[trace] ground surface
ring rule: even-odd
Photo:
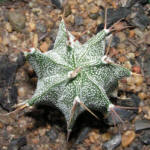
[[[27,0],[21,1],[5,1],[0,3],[0,107],[0,150],[63,150],[67,149],[78,150],[100,150],[104,149],[113,150],[113,149],[120,150],[150,150],[150,145],[150,63],[150,4],[145,0],[122,0],[118,1],[106,0],[105,2],[101,0],[70,0],[63,5],[60,0]],[[113,38],[109,52],[110,57],[116,62],[128,68],[138,75],[134,75],[128,78],[121,80],[118,87],[117,92],[118,99],[111,99],[119,105],[139,107],[138,111],[119,110],[118,112],[124,121],[126,122],[114,128],[110,114],[105,118],[99,112],[95,112],[102,119],[98,121],[94,118],[90,114],[86,112],[79,117],[77,121],[69,142],[66,142],[66,123],[64,120],[63,114],[53,107],[44,106],[40,106],[36,108],[26,109],[8,116],[1,115],[13,110],[12,106],[31,97],[36,87],[37,77],[29,64],[25,60],[21,51],[31,47],[37,47],[43,52],[50,50],[53,46],[60,21],[63,13],[67,27],[77,39],[83,43],[103,28],[104,17],[104,8],[109,8],[108,13],[107,26],[110,26],[122,18],[124,20],[114,27],[117,31],[113,32]],[[126,29],[119,31],[119,29],[128,26],[133,26]]]

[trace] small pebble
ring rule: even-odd
[[[89,138],[91,143],[93,143],[99,138],[99,134],[97,132],[93,131],[91,132],[90,133]]]
[[[88,127],[87,127],[83,129],[79,135],[75,143],[76,144],[78,144],[84,140],[91,129]]]
[[[113,50],[115,54],[116,53],[116,54],[113,55],[117,55],[117,52],[115,48],[118,46],[118,44],[120,43],[120,39],[117,36],[114,36],[112,37],[111,45],[110,46],[112,51]],[[109,41],[110,41],[110,40]],[[115,51],[116,51],[116,52]]]
[[[90,149],[91,150],[101,150],[101,147],[100,146],[95,144],[91,144]]]
[[[93,4],[92,4],[90,5],[89,6],[88,10],[90,15],[91,12],[93,14],[98,13],[99,9],[98,7]]]
[[[75,16],[75,25],[78,26],[83,25],[83,20],[82,16]]]
[[[29,22],[28,27],[29,25],[29,31],[31,32],[35,30],[36,28],[36,24],[32,21],[33,22]]]
[[[69,15],[66,19],[67,22],[73,24],[75,23],[75,19],[74,15]]]
[[[34,4],[32,1],[28,3],[28,4],[31,9],[34,5]]]
[[[29,124],[28,124],[27,120],[23,117],[21,117],[20,119],[19,117],[18,123],[18,127],[24,130],[26,130],[27,129]]]
[[[123,134],[122,139],[122,146],[125,147],[126,147],[132,143],[136,136],[135,132],[130,130],[131,131],[127,131]]]
[[[12,32],[12,27],[9,22],[6,22],[5,27],[5,28],[8,32]]]
[[[101,137],[103,142],[105,142],[109,140],[110,140],[111,136],[110,133],[104,133],[104,135],[103,133]]]
[[[135,31],[134,30],[130,30],[129,33],[129,37],[132,38],[135,36]]]
[[[97,13],[95,13],[91,14],[93,13],[89,14],[89,17],[94,20],[96,20],[98,18],[99,14]]]
[[[2,42],[3,41],[1,35],[0,37],[0,45]]]
[[[125,49],[126,47],[127,46],[123,43],[119,43],[117,47],[119,49]]]
[[[134,78],[134,83],[138,86],[140,86],[143,82],[143,77],[139,75],[135,75]]]
[[[113,135],[112,139],[104,143],[102,147],[103,147],[104,150],[113,150],[120,145],[121,141],[121,136],[122,135],[118,134],[114,136]]]
[[[134,85],[134,78],[135,77],[131,76],[126,79],[128,80],[126,80],[128,85],[130,86]]]
[[[54,23],[50,20],[47,20],[47,25],[49,28],[49,30],[53,27]]]
[[[139,92],[141,93],[138,93],[138,96],[141,97],[139,98],[143,100],[147,98],[147,94],[143,92]]]
[[[144,37],[144,42],[149,45],[150,45],[150,32],[148,32]]]
[[[27,145],[20,148],[22,149],[19,150],[34,150],[31,146]]]
[[[146,129],[150,129],[150,120],[143,119],[145,120],[136,120],[135,125],[135,130],[138,131]]]
[[[17,31],[23,31],[21,30],[25,28],[25,16],[19,11],[10,11],[8,14],[8,19],[10,23],[11,24],[13,29]]]
[[[146,145],[150,145],[150,132],[148,131],[149,132],[145,132],[142,136],[141,134],[140,139],[142,142],[143,143]]]
[[[126,61],[126,57],[124,56],[120,56],[119,58],[119,62],[122,63],[124,63]]]
[[[15,41],[19,40],[18,39],[16,35],[12,34],[10,36],[10,40]]]
[[[97,25],[100,24],[102,24],[104,20],[103,19],[100,15],[97,19]]]
[[[22,97],[26,96],[28,89],[24,87],[19,87],[18,90],[18,96]]]
[[[55,126],[51,128],[50,131],[47,131],[46,134],[49,138],[51,142],[52,141],[53,142],[58,138],[59,132],[57,128],[57,126],[56,128]]]
[[[143,38],[143,33],[139,28],[135,28],[137,29],[134,29],[135,33],[138,37]]]
[[[3,35],[2,42],[2,44],[6,46],[9,45],[10,41],[9,37],[7,35]]]
[[[4,128],[3,127],[3,123],[0,122],[0,129]]]
[[[32,8],[32,12],[35,13],[36,13],[40,16],[42,13],[42,9],[40,8]]]
[[[40,22],[36,24],[36,30],[39,32],[45,33],[47,31],[47,27],[44,23],[40,23]]]
[[[39,130],[38,131],[40,136],[44,136],[46,131],[46,129],[44,128],[39,128]]]
[[[64,16],[66,17],[70,15],[71,14],[71,10],[70,5],[66,5],[68,6],[65,6],[64,11]]]
[[[38,34],[35,33],[33,36],[33,38],[32,43],[33,47],[37,48],[38,46]]]
[[[93,2],[93,0],[87,0],[88,4],[89,3]]]
[[[133,66],[132,68],[132,72],[134,72],[138,74],[142,73],[141,72],[141,67],[139,66]]]
[[[150,107],[149,106],[146,106],[142,107],[143,112],[145,113],[144,118],[150,120]]]
[[[63,6],[63,4],[65,0],[51,0],[51,1],[57,8],[61,9]]]
[[[126,34],[123,32],[119,32],[115,35],[120,39],[120,42],[122,42],[126,40]]]
[[[128,53],[127,55],[128,59],[134,59],[135,58],[135,54],[133,53]]]
[[[16,139],[13,139],[10,143],[8,147],[8,150],[18,150],[23,146],[27,144],[27,141],[25,136],[23,136]]]
[[[6,132],[10,132],[9,133],[13,131],[13,127],[9,125],[10,126],[7,126],[6,130],[8,131]]]
[[[97,3],[98,6],[102,6],[100,7],[106,8],[106,4],[107,5],[105,1],[98,0]]]
[[[131,61],[126,61],[123,66],[128,69],[131,70],[132,66],[130,62]]]
[[[47,52],[49,47],[49,43],[48,45],[47,42],[43,42],[40,46],[40,50],[43,52]]]
[[[38,144],[39,143],[39,139],[36,135],[36,137],[31,139],[32,143],[34,144]]]
[[[137,11],[135,16],[131,19],[131,24],[132,22],[133,26],[135,26],[143,30],[150,24],[150,18],[146,15],[143,13],[139,13],[141,12]]]

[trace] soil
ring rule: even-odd
[[[150,95],[150,3],[146,0],[141,0],[137,1],[133,0],[108,0],[104,1],[100,0],[72,0],[68,1],[54,0],[9,0],[0,1],[0,150],[88,150],[115,150],[150,150],[150,100],[149,102]],[[114,24],[113,36],[109,51],[109,55],[113,61],[129,69],[134,73],[131,77],[122,79],[119,83],[118,89],[116,91],[115,98],[110,98],[115,104],[130,107],[137,107],[138,109],[129,110],[121,108],[116,110],[124,122],[119,124],[120,120],[116,120],[117,125],[115,126],[110,114],[104,115],[99,112],[95,112],[101,119],[97,120],[87,112],[84,112],[77,120],[68,143],[66,139],[66,123],[63,114],[53,106],[39,106],[22,110],[8,114],[14,110],[14,105],[31,98],[36,87],[37,77],[35,73],[23,55],[22,51],[32,47],[37,47],[43,52],[51,50],[53,46],[62,16],[64,17],[66,25],[69,30],[82,44],[104,27],[104,15],[107,7],[107,28],[111,27]],[[108,35],[107,42],[107,48],[111,39]]]

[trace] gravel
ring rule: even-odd
[[[7,116],[3,115],[12,110],[13,105],[24,101],[30,98],[33,94],[36,86],[37,78],[35,73],[31,67],[25,60],[22,51],[34,46],[45,52],[53,48],[54,43],[63,11],[65,11],[64,17],[68,30],[83,43],[98,32],[103,29],[104,17],[104,7],[108,8],[107,28],[120,19],[124,18],[115,29],[118,30],[113,32],[114,37],[110,46],[109,55],[113,61],[119,63],[137,73],[128,78],[121,80],[118,84],[118,88],[115,94],[117,96],[112,102],[118,105],[132,107],[140,107],[138,111],[134,110],[119,109],[118,112],[125,121],[125,125],[126,131],[136,132],[134,139],[124,150],[146,150],[150,149],[148,131],[150,127],[150,104],[149,100],[150,94],[150,76],[149,33],[147,32],[150,28],[150,19],[149,15],[150,5],[147,0],[131,0],[127,1],[121,0],[119,4],[117,0],[111,1],[87,0],[89,1],[77,0],[69,0],[65,5],[64,0],[46,0],[16,1],[6,1],[0,4],[0,79],[0,149],[3,150],[9,149],[14,150],[54,150],[63,149],[82,150],[92,149],[99,150],[103,147],[110,150],[109,146],[113,149],[123,149],[121,142],[121,137],[126,133],[122,124],[120,128],[113,126],[113,123],[109,124],[104,123],[103,114],[96,112],[100,118],[100,122],[93,118],[88,113],[82,114],[86,118],[84,122],[79,119],[77,123],[78,127],[71,136],[70,141],[66,143],[66,125],[63,115],[55,108],[46,106],[34,109],[27,109],[16,112],[12,115]],[[120,31],[120,26],[125,27],[130,25],[134,26]],[[130,137],[134,134],[128,134]],[[123,8],[123,3],[125,4]]]

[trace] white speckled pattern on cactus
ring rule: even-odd
[[[117,81],[123,77],[130,76],[130,71],[118,65],[112,64],[106,64],[102,61],[105,51],[105,38],[108,33],[104,30],[100,32],[84,44],[82,46],[79,41],[75,40],[74,36],[70,32],[66,30],[65,25],[63,20],[60,25],[57,37],[54,45],[54,49],[49,51],[45,53],[42,53],[38,50],[33,51],[26,54],[29,62],[32,66],[36,73],[38,78],[37,88],[32,98],[28,101],[29,105],[40,103],[53,103],[57,107],[63,112],[67,122],[69,122],[71,109],[72,109],[75,97],[77,97],[88,107],[92,106],[98,110],[102,107],[107,109],[111,103],[107,95],[109,93],[116,87]],[[68,73],[71,72],[73,73],[77,67],[81,68],[80,70],[74,78],[69,78]],[[68,127],[72,127],[76,119],[74,116],[71,121],[72,125],[68,125]],[[84,109],[79,109],[75,113],[77,117]]]

